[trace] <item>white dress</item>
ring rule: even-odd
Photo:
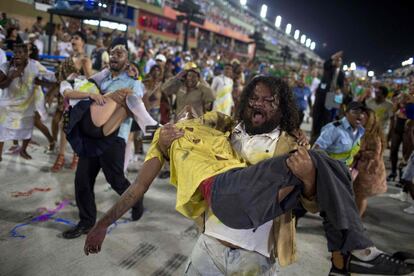
[[[44,96],[40,87],[34,84],[34,79],[37,77],[46,78],[51,80],[55,77],[46,68],[37,61],[29,59],[26,67],[24,70],[22,77],[15,78],[8,87],[4,89],[0,99],[0,142],[11,140],[23,140],[30,139],[32,134],[34,123],[34,113],[37,110],[43,118],[44,113]],[[7,62],[0,65],[0,71],[7,76],[9,70],[10,64]]]

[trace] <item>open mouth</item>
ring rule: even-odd
[[[259,109],[254,109],[252,112],[252,123],[255,125],[259,125],[263,124],[266,120],[266,116],[265,112]]]

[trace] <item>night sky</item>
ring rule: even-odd
[[[293,24],[292,33],[297,29],[315,41],[317,46],[316,51],[321,57],[325,59],[338,50],[344,50],[344,63],[348,64],[353,61],[359,65],[366,66],[370,70],[374,70],[377,74],[392,69],[400,67],[402,61],[414,56],[414,0],[396,0],[390,1],[370,0],[248,0],[248,5],[259,12],[262,4],[268,4],[267,18],[273,23],[277,15],[282,15],[282,28],[284,29],[287,23]]]

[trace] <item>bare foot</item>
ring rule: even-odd
[[[39,143],[35,141],[31,140],[30,140],[29,144],[30,144],[34,145],[39,146]]]
[[[20,152],[20,156],[25,159],[27,160],[31,160],[32,158],[27,152],[26,150],[21,150]]]
[[[7,150],[10,152],[14,152],[19,149],[20,149],[20,146],[18,145],[14,145],[12,146]]]

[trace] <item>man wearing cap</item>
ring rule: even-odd
[[[95,204],[93,187],[94,187],[96,177],[101,169],[102,169],[106,179],[114,190],[121,195],[130,185],[130,183],[124,174],[124,166],[125,148],[132,122],[132,118],[128,117],[120,126],[116,138],[103,152],[96,156],[80,156],[75,177],[75,189],[76,203],[79,210],[80,221],[76,226],[64,232],[63,237],[67,239],[71,239],[76,238],[88,232],[95,223],[97,210]],[[128,62],[128,51],[125,39],[117,39],[113,41],[110,52],[110,69],[105,69],[91,77],[91,81],[95,83],[103,94],[113,92],[122,89],[128,89],[132,90],[132,94],[140,98],[143,96],[143,87],[140,81],[130,77],[128,74],[129,63]],[[143,204],[141,199],[132,208],[132,220],[137,220],[142,216],[143,210]]]
[[[330,157],[343,162],[348,166],[352,165],[354,157],[358,152],[360,148],[360,140],[364,134],[365,131],[361,124],[365,114],[363,112],[365,108],[363,104],[359,102],[350,102],[347,107],[345,117],[338,121],[330,123],[323,127],[320,135],[316,141],[314,146],[327,152]]]
[[[187,105],[192,106],[198,115],[202,115],[207,111],[211,111],[214,98],[212,90],[206,82],[201,79],[199,69],[194,62],[189,62],[184,65],[184,70],[182,71],[174,77],[165,82],[161,88],[162,92],[169,96],[174,94],[176,97],[176,111],[180,111]]]
[[[158,64],[163,70],[165,65],[165,64],[167,60],[165,56],[162,54],[158,54],[155,58],[156,64]]]

